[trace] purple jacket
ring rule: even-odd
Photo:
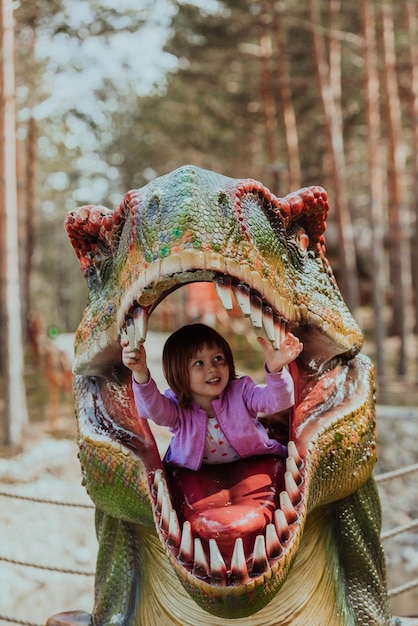
[[[211,403],[221,428],[230,443],[238,455],[243,458],[255,455],[272,454],[287,456],[286,447],[275,440],[269,438],[267,431],[257,418],[257,413],[272,414],[291,407],[294,403],[294,388],[293,381],[288,371],[283,368],[280,373],[266,373],[266,385],[257,385],[248,375],[231,381],[219,397]],[[163,461],[172,464],[198,470],[201,465],[205,447],[207,423],[207,413],[195,402],[190,409],[185,409],[180,406],[173,392],[169,388],[163,395],[159,391],[154,380],[150,378],[146,384],[139,384],[132,380],[133,391],[137,409],[141,418],[148,418],[160,425],[167,426],[174,435]]]

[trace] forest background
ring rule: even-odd
[[[27,359],[34,320],[39,320],[43,332],[72,333],[79,323],[87,292],[63,225],[66,212],[80,205],[94,203],[116,208],[127,190],[137,187],[188,162],[233,177],[259,179],[279,197],[304,186],[321,185],[327,190],[331,206],[326,234],[327,254],[346,302],[364,330],[382,391],[395,380],[416,388],[418,315],[418,4],[413,0],[356,0],[347,4],[339,0],[262,1],[239,0],[180,2],[173,0],[36,0],[16,2],[1,0],[2,54],[0,238],[2,251],[0,344],[2,376],[5,389],[3,441],[14,439],[9,417],[25,412],[25,406],[13,404],[20,395],[15,379],[20,377],[18,344],[21,336]]]

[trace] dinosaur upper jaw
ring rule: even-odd
[[[361,349],[363,338],[360,329],[342,301],[338,311],[332,311],[325,299],[323,306],[312,306],[298,294],[295,299],[293,291],[283,287],[284,281],[268,279],[259,271],[251,271],[248,266],[216,253],[206,254],[197,251],[187,250],[150,264],[138,261],[134,273],[128,266],[126,270],[128,289],[117,289],[121,296],[114,315],[109,324],[103,325],[103,312],[101,308],[96,312],[87,307],[82,321],[76,333],[76,351],[74,369],[76,374],[106,375],[120,365],[120,335],[123,330],[127,331],[133,347],[145,340],[149,316],[158,304],[172,291],[192,282],[214,282],[225,309],[231,309],[235,300],[245,317],[249,317],[257,333],[262,329],[276,348],[286,332],[290,331],[297,335],[305,345],[300,359],[316,370],[336,355],[348,353],[353,356]]]

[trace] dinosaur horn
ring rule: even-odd
[[[124,223],[123,212],[124,204],[114,211],[100,205],[88,205],[82,206],[68,212],[64,224],[66,229],[71,243],[79,260],[81,269],[84,273],[87,268],[92,265],[92,259],[100,246],[112,249],[111,243],[114,239],[115,232],[121,229]]]

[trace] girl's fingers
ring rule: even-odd
[[[261,346],[265,351],[271,349],[273,349],[271,345],[265,338],[259,336],[258,335],[257,340]]]

